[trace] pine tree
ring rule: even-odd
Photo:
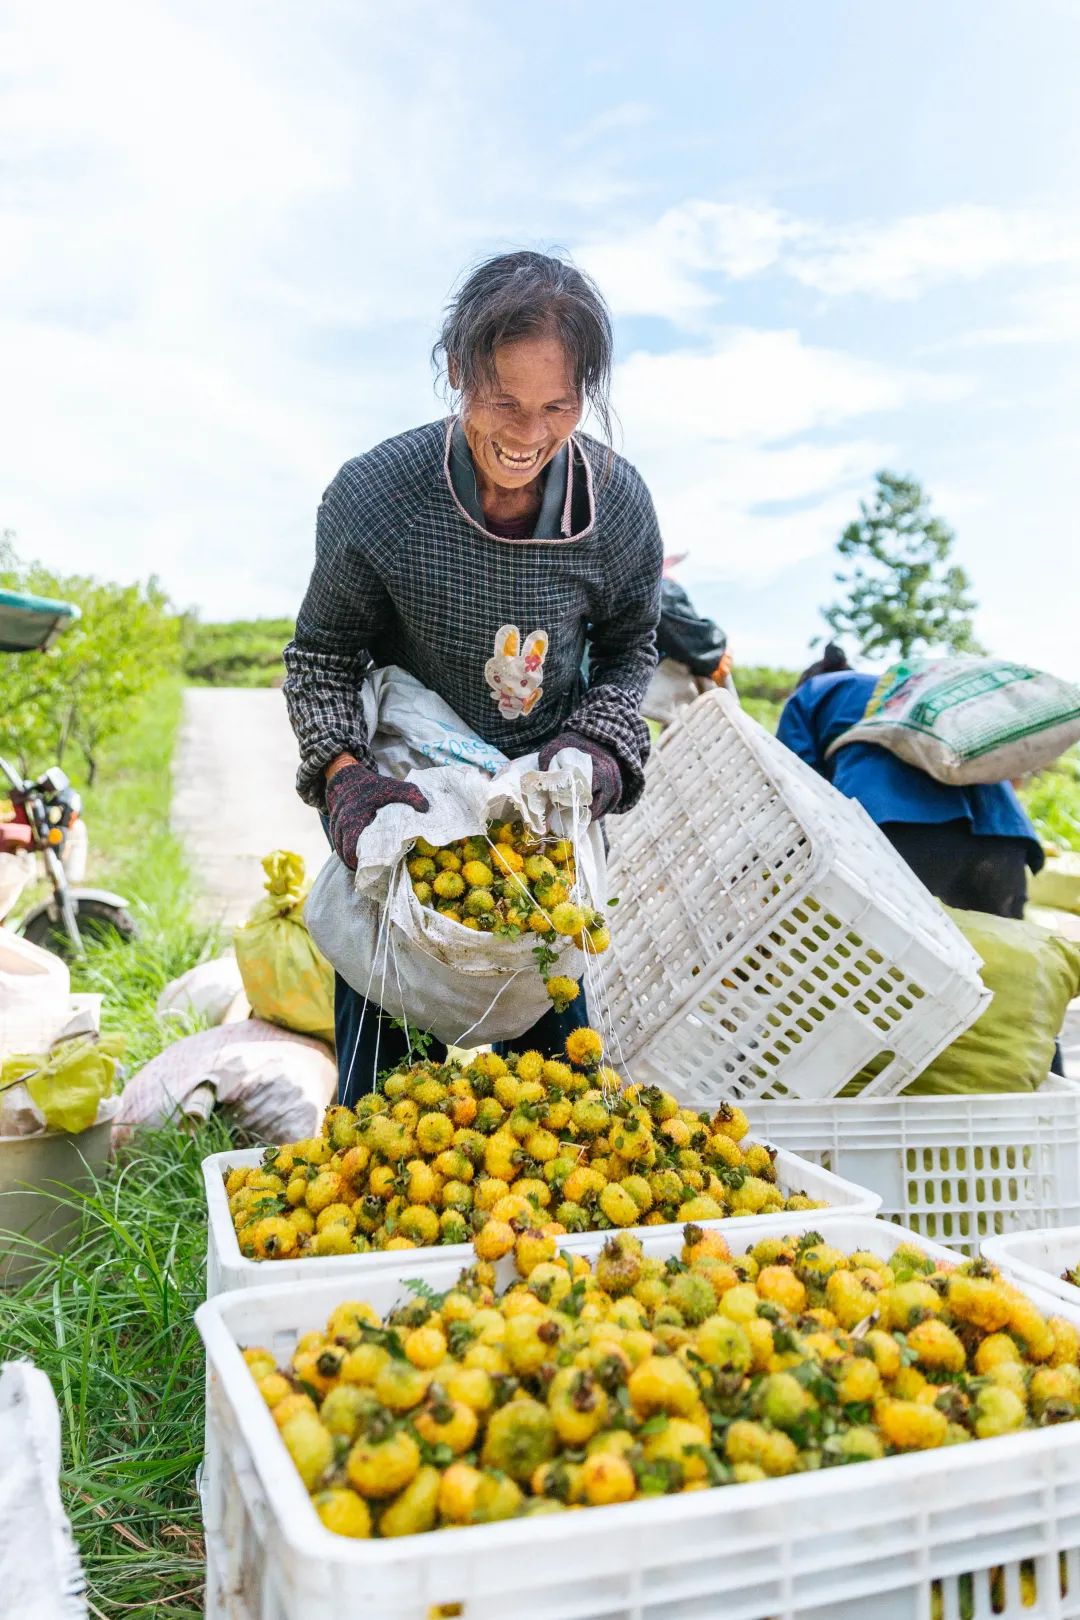
[[[881,470],[873,503],[860,502],[861,516],[843,531],[836,548],[851,568],[834,575],[837,583],[847,588],[847,598],[824,609],[822,614],[833,633],[856,640],[864,657],[894,653],[904,658],[916,650],[979,653],[971,616],[977,606],[966,571],[948,560],[956,536],[949,526],[931,513],[929,500],[917,480]]]

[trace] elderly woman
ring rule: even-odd
[[[344,465],[324,495],[318,516],[315,567],[286,656],[285,694],[302,755],[297,791],[324,815],[331,842],[342,860],[354,867],[357,840],[383,806],[397,801],[427,809],[419,788],[378,773],[362,715],[361,685],[372,667],[399,665],[444,699],[475,732],[512,758],[538,749],[543,769],[561,747],[576,746],[592,759],[593,819],[630,809],[641,794],[649,734],[638,712],[655,660],[662,548],[650,495],[632,466],[577,428],[587,406],[608,438],[612,337],[609,313],[596,287],[577,269],[553,257],[522,251],[489,259],[469,275],[451,304],[435,351],[460,402],[457,415],[398,435]],[[338,977],[335,1008],[340,1094],[345,1100],[375,1086],[376,1072],[404,1056],[405,1037]],[[522,1041],[550,1052],[587,1013],[581,998],[562,1020],[551,1012]]]

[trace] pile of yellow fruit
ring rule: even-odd
[[[545,1235],[819,1207],[800,1193],[786,1196],[778,1185],[771,1150],[744,1141],[748,1120],[739,1108],[725,1104],[712,1116],[684,1108],[659,1087],[624,1086],[620,1076],[602,1063],[602,1043],[595,1031],[580,1028],[567,1036],[566,1061],[546,1059],[536,1050],[507,1056],[481,1053],[466,1063],[420,1061],[389,1074],[380,1092],[364,1097],[354,1110],[336,1105],[327,1110],[319,1137],[266,1150],[261,1169],[228,1169],[224,1182],[241,1252],[250,1259],[271,1260],[473,1242],[481,1259],[495,1260],[510,1250],[523,1227]]]
[[[439,847],[419,838],[406,865],[417,901],[467,928],[511,939],[535,936],[539,945],[555,945],[570,939],[580,950],[599,955],[610,946],[610,932],[601,914],[575,897],[576,873],[573,845],[569,839],[541,838],[517,820],[490,823],[486,834],[458,840],[447,846]],[[577,994],[576,982],[567,980],[574,990],[568,997],[562,980],[549,982],[549,993],[558,1008],[567,1005]]]
[[[979,1260],[950,1268],[903,1244],[887,1262],[870,1252],[844,1253],[816,1233],[763,1239],[736,1260],[721,1234],[690,1224],[678,1256],[649,1258],[631,1232],[612,1235],[591,1266],[524,1232],[514,1248],[520,1279],[497,1298],[491,1263],[479,1262],[443,1295],[413,1282],[414,1297],[381,1320],[366,1302],[339,1304],[324,1330],[304,1334],[284,1371],[266,1349],[246,1348],[244,1355],[324,1525],[349,1537],[392,1536],[776,1477],[977,1440],[1073,1419],[1080,1413],[1080,1334],[1069,1322],[1049,1317]]]

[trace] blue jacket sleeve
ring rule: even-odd
[[[787,701],[781,715],[777,732],[778,739],[808,765],[825,775],[825,762],[814,722],[814,712],[802,691],[796,691]]]

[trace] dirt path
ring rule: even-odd
[[[243,920],[262,891],[261,857],[277,847],[302,853],[312,876],[320,868],[328,849],[316,813],[300,801],[293,787],[298,753],[280,689],[189,688],[185,694],[184,718],[176,759],[172,822],[190,852],[193,867],[202,887],[207,914],[230,925]]]

